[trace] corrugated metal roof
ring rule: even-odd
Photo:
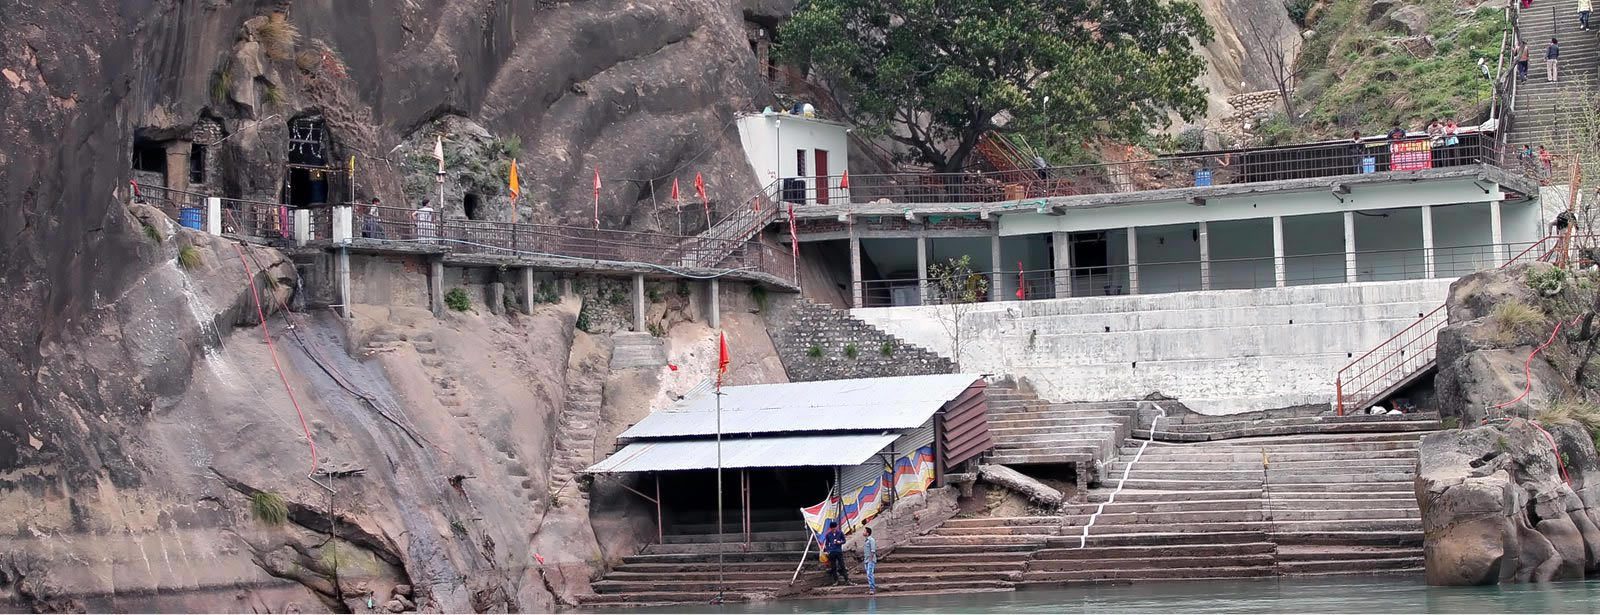
[[[722,389],[721,433],[744,434],[815,431],[896,430],[919,427],[946,403],[954,399],[982,376],[975,374],[931,375],[821,381],[726,387]],[[655,412],[621,434],[621,438],[651,438],[713,435],[717,432],[716,399],[710,391],[699,396],[683,400],[671,407]]]
[[[736,468],[823,466],[851,466],[861,464],[895,440],[899,434],[851,434],[847,435],[787,436],[723,439],[720,464],[724,468]],[[587,468],[585,472],[604,473],[691,470],[717,468],[716,440],[689,440],[639,442],[630,444],[604,460]]]

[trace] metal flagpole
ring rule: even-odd
[[[717,521],[718,547],[718,589],[713,603],[721,604],[724,599],[725,582],[724,567],[724,547],[725,539],[723,521],[723,497],[720,413],[721,405],[720,378],[719,374],[718,387],[714,394],[716,401],[715,417],[716,441]]]

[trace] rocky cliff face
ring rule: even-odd
[[[1569,274],[1542,262],[1473,274],[1453,283],[1447,305],[1449,325],[1439,333],[1436,391],[1441,412],[1455,416],[1462,428],[1426,435],[1420,448],[1416,488],[1424,527],[1428,582],[1437,585],[1470,585],[1580,579],[1600,568],[1600,461],[1595,448],[1595,430],[1600,424],[1591,370],[1585,385],[1576,375],[1593,341],[1593,331],[1584,324],[1592,313],[1595,280],[1589,273]]]
[[[453,611],[551,608],[554,595],[571,594],[600,555],[595,536],[537,537],[551,508],[528,495],[543,492],[576,310],[553,306],[522,320],[462,314],[442,322],[403,311],[374,315],[396,331],[353,330],[319,315],[270,319],[276,348],[261,342],[256,304],[270,317],[296,288],[294,269],[275,251],[235,246],[179,228],[153,209],[127,208],[116,192],[127,184],[134,141],[183,141],[220,125],[215,188],[230,196],[282,198],[291,119],[321,116],[330,160],[358,156],[357,193],[404,203],[404,176],[387,152],[442,115],[468,116],[502,138],[521,137],[526,217],[587,219],[590,166],[611,177],[653,178],[690,164],[720,193],[755,187],[730,126],[733,111],[759,107],[765,95],[744,38],[744,22],[788,9],[726,0],[683,0],[662,4],[472,0],[456,2],[93,1],[12,4],[0,29],[0,204],[0,448],[0,509],[10,521],[0,536],[0,609],[358,610],[428,608]],[[649,197],[646,183],[622,181],[601,207],[609,222],[626,222]],[[455,416],[442,389],[468,390],[473,416]],[[538,554],[539,544],[589,544],[593,552]],[[463,374],[433,374],[444,363],[475,366]],[[586,508],[570,526],[588,529]]]

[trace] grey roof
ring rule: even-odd
[[[754,385],[722,388],[721,432],[725,434],[744,434],[823,431],[903,430],[919,427],[946,403],[954,399],[982,376],[975,374],[941,374],[931,375]],[[716,397],[709,391],[649,415],[619,436],[626,439],[706,436],[717,434]]]
[[[721,468],[738,468],[821,466],[850,466],[862,464],[895,440],[900,434],[866,434],[758,437],[752,438],[723,438],[721,449]],[[607,473],[688,470],[715,468],[718,464],[715,439],[638,442],[630,444],[604,460],[587,468],[584,472]]]

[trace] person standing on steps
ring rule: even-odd
[[[1530,50],[1527,42],[1519,39],[1517,43],[1515,53],[1519,83],[1526,82],[1528,78]]]
[[[829,521],[828,530],[824,536],[824,543],[825,551],[829,561],[829,575],[833,580],[833,584],[837,585],[842,581],[846,586],[851,584],[844,564],[843,549],[846,539],[843,532],[838,526],[837,521]]]
[[[1580,25],[1582,31],[1589,31],[1589,19],[1592,9],[1592,0],[1578,0],[1578,12]]]
[[[864,569],[869,590],[869,594],[875,594],[876,585],[875,578],[876,557],[877,553],[875,540],[871,527],[864,528],[865,534],[862,557]]]
[[[1546,56],[1547,72],[1547,82],[1558,82],[1558,64],[1560,52],[1559,44],[1557,39],[1552,38],[1550,44],[1547,48]]]

